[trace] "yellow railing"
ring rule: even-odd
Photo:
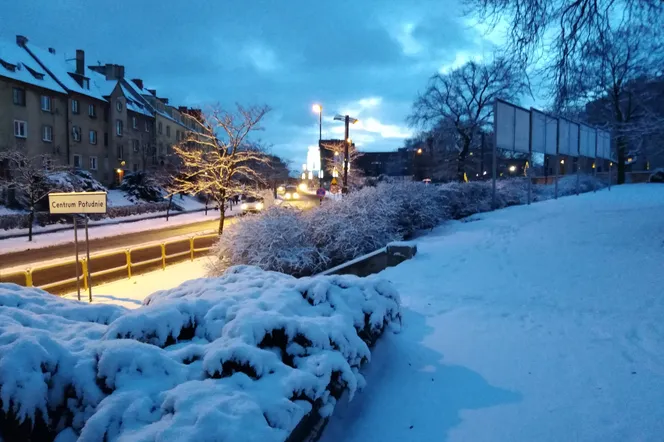
[[[23,271],[0,275],[0,282],[11,282],[28,287],[37,287],[55,294],[62,294],[76,284],[76,270],[80,276],[81,290],[87,290],[89,285],[94,286],[94,282],[109,275],[116,275],[113,277],[104,279],[103,282],[127,278],[131,279],[133,274],[137,271],[156,264],[164,270],[168,264],[188,259],[193,261],[196,257],[210,251],[212,240],[219,237],[215,234],[193,236],[189,238],[148,245],[117,251],[97,254],[92,256],[89,263],[86,258],[79,259],[79,270],[74,260],[30,268]],[[168,246],[187,245],[185,250],[172,253],[167,253]],[[146,257],[142,259],[136,255],[151,249],[159,253],[153,253],[154,257]],[[200,247],[200,241],[208,241],[211,245]],[[113,258],[124,263],[121,265],[113,265]],[[73,274],[73,277],[63,277],[62,273]],[[88,280],[88,267],[91,267],[90,277],[91,281]],[[72,267],[69,273],[67,267]],[[40,283],[38,279],[46,280]],[[63,269],[58,273],[57,268]],[[49,279],[49,270],[52,274]],[[34,283],[37,278],[38,284]]]

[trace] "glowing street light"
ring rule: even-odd
[[[422,148],[418,148],[417,150],[417,154],[420,155],[421,155],[423,151]]]
[[[513,173],[514,172],[516,171],[516,166],[513,165],[509,167],[509,171]]]

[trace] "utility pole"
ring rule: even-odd
[[[345,146],[344,157],[344,171],[342,193],[347,195],[348,191],[347,183],[348,175],[349,153],[350,142],[349,135],[349,130],[350,118],[347,114],[344,119],[345,123],[345,137],[344,142]]]

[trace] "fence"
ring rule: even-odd
[[[160,268],[165,269],[167,265],[205,255],[219,236],[215,234],[197,236],[173,241],[99,254],[92,256],[89,261],[85,258],[79,260],[78,270],[74,259],[64,262],[31,268],[22,271],[0,275],[0,282],[14,283],[27,287],[37,287],[54,294],[63,294],[76,290],[77,272],[80,276],[81,290],[87,290],[90,285],[126,278],[130,278],[134,275]],[[87,279],[89,269],[90,280]]]

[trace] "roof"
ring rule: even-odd
[[[3,60],[0,64],[0,76],[60,93],[66,93],[66,91],[32,58],[28,52],[14,43],[9,43],[5,41],[0,41],[0,60]]]
[[[121,88],[124,95],[126,99],[126,105],[127,109],[138,113],[152,117],[153,115],[150,108],[149,109],[142,103],[121,83]]]
[[[102,92],[98,88],[92,80],[92,72],[89,68],[85,67],[84,76],[90,79],[89,89],[82,87],[69,73],[75,73],[75,59],[72,63],[68,62],[64,54],[53,54],[48,51],[31,44],[27,42],[26,46],[31,53],[40,61],[61,84],[65,86],[67,90],[73,92],[88,96],[99,100],[106,101],[103,96]]]
[[[103,97],[107,97],[111,95],[118,81],[116,80],[107,80],[104,75],[92,70],[87,70],[90,79],[90,83],[95,85],[100,92]]]

